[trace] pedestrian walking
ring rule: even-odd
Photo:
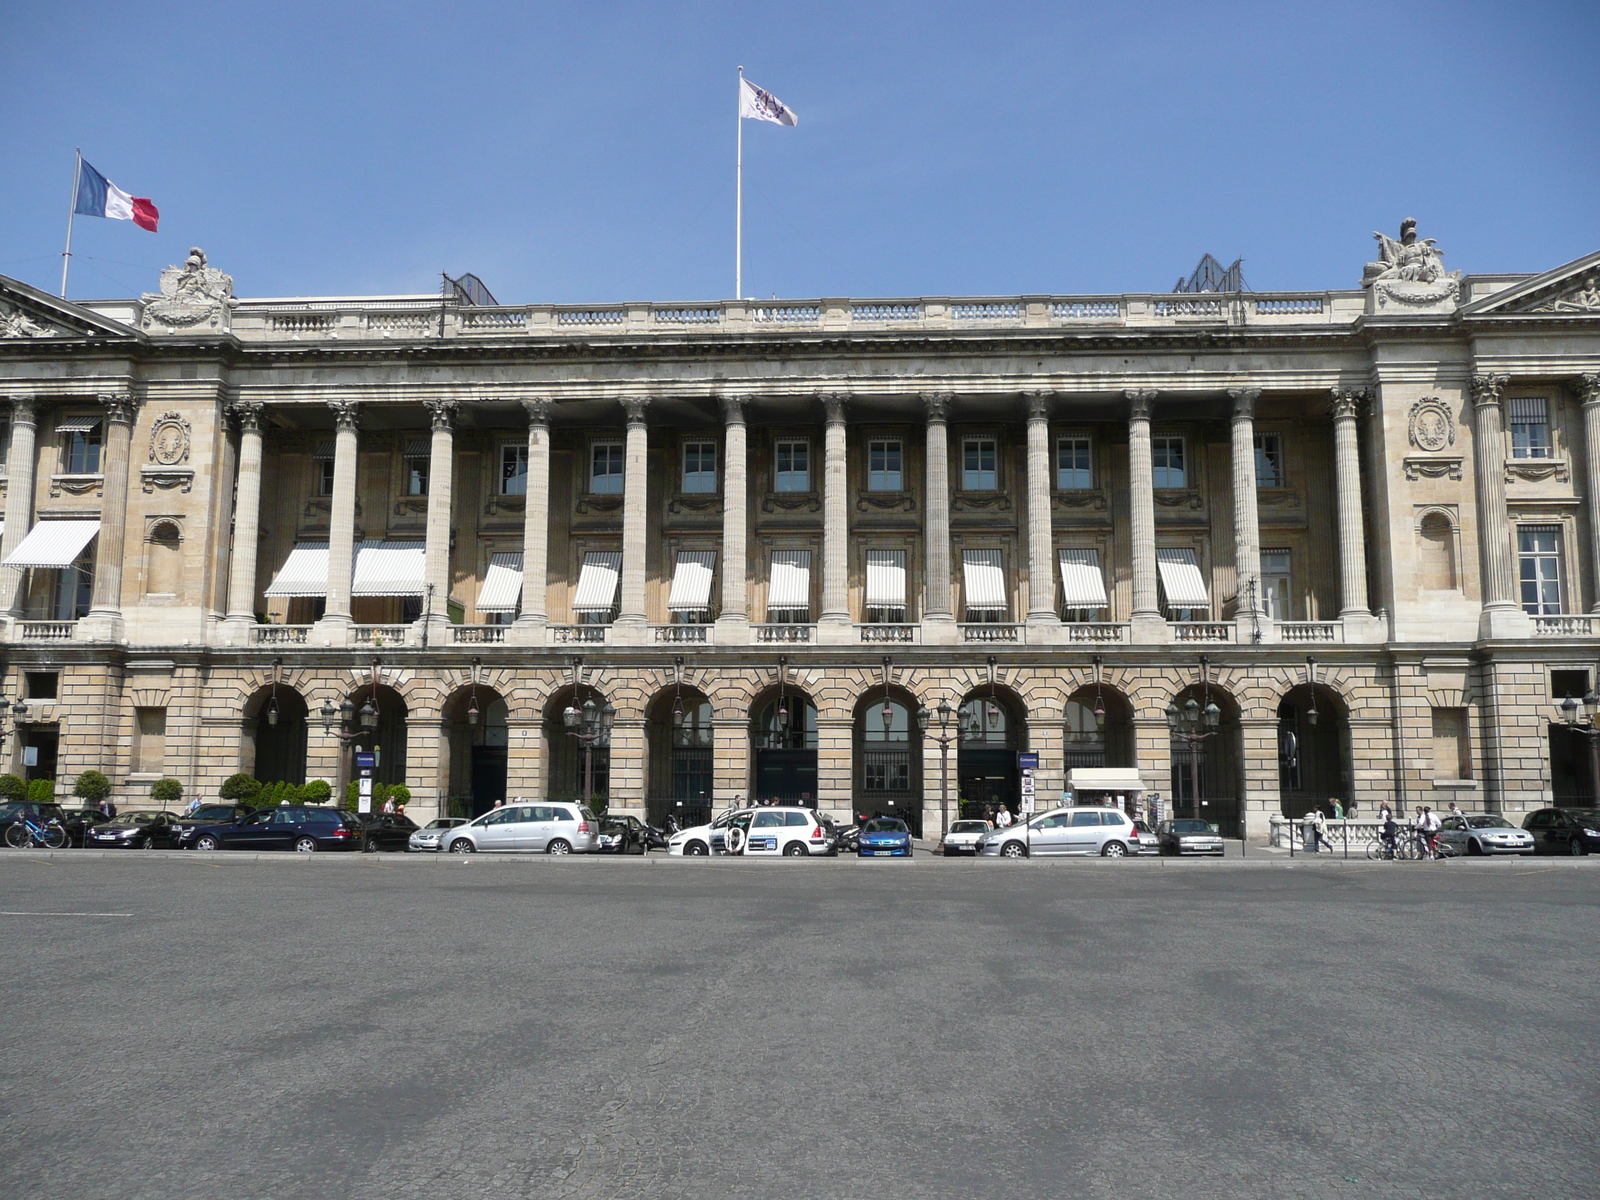
[[[196,795],[190,802],[185,811],[185,816],[192,816],[201,807],[202,801],[200,796]]]
[[[1442,827],[1442,822],[1438,814],[1433,811],[1430,806],[1423,806],[1423,833],[1429,857],[1439,858],[1437,834]]]
[[[1319,831],[1317,825],[1317,819],[1321,814],[1319,808],[1314,804],[1302,815],[1302,846],[1307,853],[1319,853]]]
[[[1449,815],[1459,820],[1464,828],[1466,827],[1465,814],[1460,808],[1455,800],[1452,799],[1449,805]]]
[[[1331,854],[1333,848],[1327,832],[1327,819],[1319,805],[1313,808],[1313,834],[1316,839],[1318,853],[1325,845]]]
[[[999,827],[1003,829],[1010,827],[1013,823],[1013,817],[1008,807],[1001,807],[997,815],[999,823]]]
[[[1344,820],[1346,815],[1344,807],[1338,798],[1334,796],[1329,802],[1334,820]]]
[[[396,811],[396,805],[392,796],[386,798],[382,807],[382,812],[386,815],[394,815]]]
[[[100,813],[107,821],[115,818],[117,814],[117,809],[109,796],[102,799],[98,807]]]
[[[1385,857],[1392,859],[1395,853],[1398,831],[1398,827],[1392,811],[1385,802],[1381,809],[1383,822],[1382,827],[1382,838],[1385,849]]]
[[[1356,800],[1352,799],[1346,808],[1345,814],[1347,819],[1353,820],[1357,818],[1357,814],[1358,804]]]

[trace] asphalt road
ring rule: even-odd
[[[0,1036],[0,1197],[33,1198],[650,1198],[1347,1197],[1592,1199],[1600,1190],[1595,1053],[1600,866],[1559,861],[1415,863],[597,862],[236,860],[221,856],[86,858],[0,853],[4,1031]]]

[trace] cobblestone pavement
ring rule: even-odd
[[[1594,1052],[1600,864],[1545,861],[1391,864],[1183,863],[436,862],[138,855],[118,859],[0,853],[5,1012],[0,1100],[0,1195],[10,1200],[521,1198],[1006,1198],[1595,1197],[1600,1173]]]

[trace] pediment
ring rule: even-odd
[[[135,330],[73,303],[54,297],[18,280],[0,275],[0,340],[46,341],[54,339],[108,338],[129,339],[138,337]]]
[[[1591,254],[1464,306],[1461,311],[1464,316],[1483,315],[1555,315],[1600,316],[1600,251]]]

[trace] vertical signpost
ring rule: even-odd
[[[1035,778],[1039,765],[1039,754],[1031,752],[1024,752],[1017,755],[1020,783],[1020,796],[1019,809],[1025,818],[1032,816],[1035,811]]]
[[[365,814],[372,812],[373,783],[377,759],[376,753],[358,751],[355,755],[355,762],[358,784],[358,812]]]

